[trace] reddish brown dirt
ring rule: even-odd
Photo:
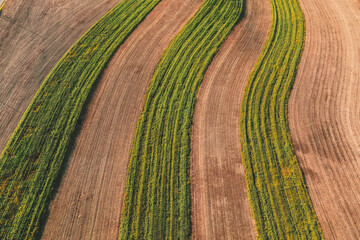
[[[42,239],[118,239],[120,215],[124,194],[127,167],[130,154],[130,150],[137,120],[141,112],[146,90],[151,79],[154,70],[162,54],[176,34],[201,5],[202,0],[163,0],[137,28],[119,49],[107,68],[89,104],[81,129],[70,157],[68,167],[62,181],[58,192],[50,208],[50,215]]]
[[[300,0],[306,19],[306,40],[305,47],[294,88],[290,99],[289,110],[289,117],[291,133],[297,156],[304,173],[312,201],[326,239],[360,239],[360,103],[360,2],[356,0]]]
[[[85,31],[115,5],[120,0],[83,0],[79,1],[69,0],[44,0],[40,1],[30,0],[8,0],[0,17],[0,136],[0,152],[1,152],[15,128],[28,105],[46,76],[63,55]]]
[[[192,178],[193,222],[193,239],[256,239],[256,233],[247,195],[244,171],[240,154],[239,121],[241,100],[246,82],[267,38],[271,22],[271,11],[270,2],[266,0],[247,1],[245,15],[224,44],[212,63],[199,90],[198,101],[196,105],[192,137],[192,165],[191,174]]]

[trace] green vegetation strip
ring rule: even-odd
[[[132,148],[126,187],[125,208],[123,212],[120,234],[120,239],[191,239],[191,203],[190,180],[190,139],[192,120],[198,88],[212,59],[241,16],[242,8],[242,0],[206,0],[199,10],[172,42],[164,54],[155,72],[146,97],[143,111],[139,119]]]
[[[119,46],[126,38],[155,6],[161,0],[123,0],[89,30],[68,52],[60,61],[43,83],[24,115],[0,157],[0,239],[32,239],[36,237],[41,219],[48,206],[54,186],[65,157],[68,146],[85,102],[93,86],[112,55]]]
[[[291,141],[287,115],[288,99],[294,82],[304,43],[304,18],[297,0],[271,0],[273,17],[273,23],[268,41],[247,85],[241,109],[242,158],[246,169],[247,185],[251,204],[256,223],[259,239],[322,239],[323,235],[309,197],[302,173],[299,167]]]

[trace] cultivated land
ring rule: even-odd
[[[242,158],[244,163],[249,197],[258,233],[260,239],[323,239],[322,232],[310,200],[304,180],[295,155],[290,136],[288,122],[287,109],[289,96],[296,74],[302,51],[304,39],[304,18],[297,0],[271,0],[272,8],[273,22],[267,43],[247,84],[241,106],[241,118],[240,125]]]
[[[148,239],[191,239],[191,202],[190,179],[190,142],[191,126],[198,88],[212,59],[239,19],[242,11],[242,1],[212,0],[206,0],[199,10],[172,42],[160,61],[148,90],[143,111],[139,119],[132,148],[125,193],[125,206],[121,222],[121,239],[143,238]]]
[[[7,1],[0,17],[0,129],[0,152],[2,151],[33,97],[46,76],[65,53],[81,36],[88,29],[119,1],[117,0],[104,1],[100,0],[86,0],[76,1],[64,0],[60,1],[48,0],[39,1],[19,0]]]
[[[300,0],[306,21],[306,38],[305,47],[298,74],[290,100],[289,111],[289,118],[291,133],[298,159],[305,175],[311,198],[326,239],[360,239],[360,121],[360,26],[360,5],[358,0],[345,0],[341,1],[331,0]]]
[[[247,1],[243,17],[224,44],[210,66],[200,87],[196,104],[192,134],[191,158],[192,164],[191,171],[192,189],[192,209],[193,235],[195,239],[255,239],[256,235],[255,226],[247,196],[244,170],[240,154],[239,111],[244,89],[251,71],[263,48],[268,35],[271,23],[271,9],[269,0],[260,0],[258,1]]]
[[[109,12],[83,35],[79,41],[69,50],[47,77],[35,96],[5,148],[0,157],[0,226],[0,237],[11,239],[31,239],[37,236],[41,219],[45,216],[49,202],[52,193],[72,137],[81,112],[91,90],[111,57],[117,49],[154,7],[158,4],[159,0],[147,1],[130,0],[121,2]]]
[[[0,152],[5,149],[0,156],[0,239],[37,239],[41,233],[44,239],[170,239],[278,239],[323,239],[323,231],[326,239],[360,239],[360,206],[360,104],[360,6],[358,0],[299,0],[306,19],[306,35],[304,17],[297,0],[106,0],[48,0],[40,1],[10,0],[2,10],[0,1],[0,83]],[[59,60],[75,41],[116,3],[120,3],[94,26]],[[288,105],[295,78],[296,82]]]
[[[120,215],[124,195],[124,191],[131,144],[135,130],[136,123],[141,112],[146,91],[155,68],[158,63],[163,52],[180,29],[196,11],[201,4],[203,0],[187,0],[183,1],[171,0],[162,0],[122,45],[110,62],[99,83],[88,106],[75,143],[68,160],[68,166],[57,195],[51,204],[49,217],[42,239],[118,239]]]

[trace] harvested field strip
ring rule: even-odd
[[[155,72],[145,99],[144,109],[139,119],[132,148],[125,194],[125,205],[121,222],[120,233],[120,239],[136,239],[140,237],[144,239],[191,239],[191,203],[190,180],[190,137],[192,120],[198,88],[212,59],[241,16],[242,8],[242,1],[207,0],[195,15],[172,42],[164,54]]]
[[[80,131],[72,148],[66,168],[66,172],[62,178],[60,187],[50,205],[48,218],[42,238],[44,240],[49,239],[119,239],[119,226],[126,182],[127,171],[132,143],[137,121],[141,113],[145,95],[156,67],[163,53],[169,45],[171,41],[197,11],[202,4],[204,0],[162,0],[133,32],[119,48],[109,62],[94,91],[84,113],[81,117]]]
[[[59,171],[64,159],[69,143],[84,104],[93,86],[112,55],[118,47],[134,29],[156,5],[161,0],[125,0],[120,3],[91,28],[65,55],[46,79],[28,108],[0,157],[0,239],[35,239],[39,227],[39,223],[48,205]]]
[[[337,239],[356,240],[360,239],[360,137],[360,40],[360,2],[356,0],[346,0],[342,1],[330,0],[313,1],[309,0],[301,0],[300,3],[306,19],[306,39],[304,51],[289,102],[289,119],[290,131],[298,160],[303,171],[314,207],[326,239]]]
[[[273,19],[273,23],[269,38],[247,85],[241,109],[241,124],[242,156],[246,171],[247,185],[251,204],[256,223],[259,239],[322,239],[323,237],[321,229],[311,203],[303,177],[296,158],[290,136],[287,115],[287,108],[290,91],[294,82],[304,43],[304,19],[297,0],[271,0]]]
[[[202,82],[198,93],[193,122],[191,140],[191,160],[192,224],[193,239],[241,239],[250,240],[256,238],[255,222],[252,215],[247,193],[245,174],[241,158],[239,126],[240,116],[239,111],[245,87],[248,79],[268,37],[271,24],[271,6],[269,0],[246,1],[246,13],[231,33],[210,65]]]

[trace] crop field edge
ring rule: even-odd
[[[301,58],[305,43],[305,20],[300,6],[297,0],[295,0],[296,3],[301,16],[302,28],[302,39],[300,49],[298,46],[299,54],[300,55],[296,60],[294,70],[294,76],[290,84],[289,90],[287,93],[285,101],[284,109],[286,117],[285,119],[286,135],[288,139],[290,139],[291,152],[295,157],[295,166],[300,176],[300,180],[301,181],[306,193],[306,199],[310,204],[310,213],[314,216],[315,228],[318,233],[313,236],[317,236],[318,239],[323,239],[323,235],[320,224],[318,220],[310,198],[303,174],[302,170],[296,158],[295,151],[291,141],[290,130],[287,116],[288,110],[288,104],[289,98],[295,79]],[[243,125],[243,121],[245,121],[246,110],[246,104],[244,100],[241,105],[240,128],[241,150],[242,160],[245,168],[246,176],[246,186],[250,202],[252,214],[256,223],[255,226],[259,239],[267,239],[263,226],[258,221],[263,217],[258,214],[258,207],[256,203],[259,199],[253,195],[254,183],[253,185],[254,178],[250,176],[252,167],[249,167],[248,158],[244,152],[248,143],[244,141],[244,136],[246,135],[246,131]],[[264,64],[264,61],[269,50],[274,45],[272,42],[276,33],[276,29],[279,16],[276,15],[277,12],[276,7],[275,0],[270,0],[272,7],[272,23],[271,28],[263,49],[249,77],[245,89],[244,98],[249,94],[250,86]]]
[[[171,42],[166,50],[163,55],[154,73],[153,77],[149,85],[144,102],[144,109],[145,107],[147,103],[149,92],[151,91],[151,87],[154,83],[156,79],[156,74],[158,73],[160,66],[166,57],[168,51],[170,51],[172,46],[185,31],[192,21],[202,9],[207,2],[207,0],[205,0],[203,4],[197,12],[188,22],[183,28],[176,36]],[[122,219],[120,229],[120,239],[122,239],[124,229],[123,222],[124,218],[126,218],[126,209],[127,205],[128,192],[133,190],[128,187],[130,179],[132,174],[130,172],[131,170],[132,158],[129,163],[127,180],[125,193],[124,197],[122,215]],[[223,38],[219,46],[216,47],[216,52],[220,50],[221,46],[224,42],[233,29],[239,22],[244,15],[243,9],[244,5],[243,1],[239,1],[240,3],[240,12],[237,17],[227,34],[225,38]],[[138,146],[139,142],[135,138],[141,138],[141,135],[134,138],[131,150],[132,157]],[[210,59],[205,66],[205,69],[200,73],[204,75],[212,60],[215,57],[216,53],[212,52]],[[144,110],[143,109],[143,111],[137,123],[135,131],[138,135],[141,122],[143,119]],[[191,116],[190,122],[190,126],[186,131],[191,138],[191,134],[192,118]],[[195,105],[198,88],[201,82],[196,85],[197,87],[195,92],[195,102],[192,104]],[[191,201],[191,199],[187,206],[191,213]],[[190,162],[190,148],[187,154],[188,161]],[[191,198],[191,193],[190,189],[187,189],[188,193],[188,197]],[[189,181],[191,181],[189,173],[188,184],[188,188],[190,188],[190,184]],[[188,217],[190,222],[191,223],[191,214]],[[192,106],[192,114],[193,116],[194,106]],[[132,238],[138,235],[131,235]],[[190,224],[190,235],[191,233],[191,224]],[[189,141],[188,145],[192,144]],[[129,232],[133,231],[128,229]],[[204,76],[200,79],[202,80]]]
[[[100,19],[88,30],[84,33],[76,43],[72,45],[66,53],[59,61],[51,72],[47,76],[34,96],[28,107],[21,118],[11,137],[5,147],[0,156],[0,166],[2,169],[4,162],[4,156],[9,149],[13,141],[17,139],[16,134],[21,132],[22,125],[25,121],[26,117],[34,108],[35,100],[40,96],[51,77],[61,63],[61,62],[65,61],[67,57],[69,57],[71,51],[83,41],[94,29],[98,24],[104,20],[104,18],[113,13],[120,5],[124,5],[132,0],[122,0]],[[126,35],[122,39],[113,50],[112,53],[107,56],[107,60],[93,83],[96,86],[97,81],[101,76],[108,63],[113,55],[115,54],[116,50],[145,18],[150,11],[157,6],[157,4],[162,0],[153,0],[149,5],[150,7],[145,14],[140,15],[141,19],[136,22],[136,24],[132,25],[132,29],[124,33]],[[37,220],[38,223],[43,223],[44,221],[43,217],[46,217],[42,214],[46,213],[46,209],[52,197],[52,192],[46,197],[50,198],[45,201],[47,206],[41,206],[41,213]],[[41,234],[43,226],[36,225],[31,233],[29,229],[25,236],[38,236]],[[68,143],[72,140],[74,132],[78,123],[77,119],[72,132]],[[57,176],[51,181],[56,185],[59,180],[62,176]],[[82,105],[78,117],[80,117],[82,110],[87,107],[85,102],[85,105]],[[1,187],[3,187],[4,179],[0,178]],[[67,145],[63,154],[66,154],[68,147]],[[0,188],[0,198],[3,191]],[[51,187],[50,192],[54,191]],[[60,165],[60,171],[62,163]],[[0,235],[1,233],[1,227],[0,229]]]

